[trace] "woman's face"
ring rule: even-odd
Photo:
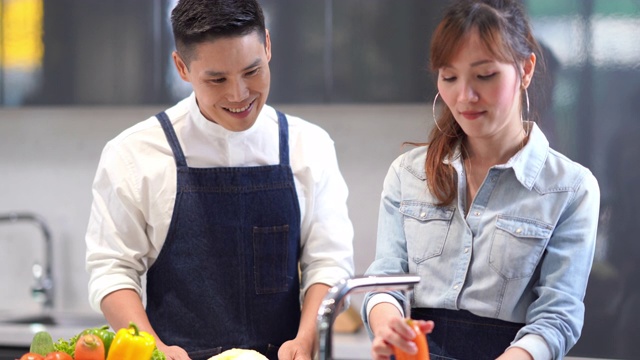
[[[453,114],[455,119],[470,139],[501,139],[505,136],[517,136],[522,130],[520,103],[520,91],[521,85],[528,86],[535,61],[534,55],[522,65],[521,70],[524,82],[520,79],[514,64],[497,61],[495,57],[487,50],[481,41],[477,31],[472,31],[463,42],[458,53],[454,55],[450,64],[439,69],[437,85],[442,98]]]

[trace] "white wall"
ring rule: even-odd
[[[127,127],[160,111],[163,107],[107,108],[38,108],[0,109],[0,214],[16,211],[34,212],[44,217],[51,229],[54,245],[53,249],[56,309],[89,311],[86,286],[88,279],[84,266],[84,238],[91,201],[91,184],[102,148],[106,142]],[[426,105],[401,105],[331,105],[279,106],[280,110],[302,117],[325,128],[335,141],[341,169],[350,189],[349,210],[355,229],[355,252],[356,274],[363,273],[374,256],[375,233],[378,203],[383,179],[392,160],[408,148],[401,145],[405,141],[424,141],[431,124],[430,108]],[[38,305],[30,298],[31,268],[34,261],[43,257],[40,235],[34,225],[0,223],[0,287],[4,296],[0,296],[0,310],[17,309],[38,309]]]

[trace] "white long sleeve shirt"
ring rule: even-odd
[[[154,116],[129,128],[107,143],[103,151],[93,184],[93,200],[86,238],[86,267],[89,274],[89,300],[93,309],[100,312],[100,302],[109,293],[122,289],[134,289],[143,297],[143,276],[159,255],[168,232],[176,195],[176,166],[172,151],[159,122]],[[322,128],[288,114],[290,158],[301,214],[301,294],[314,283],[333,285],[340,279],[353,276],[353,229],[346,206],[348,192],[346,184],[339,170],[333,141]],[[166,111],[173,125],[189,167],[234,167],[272,165],[279,163],[279,143],[277,114],[273,108],[265,105],[253,126],[244,132],[232,132],[202,117],[193,94]]]

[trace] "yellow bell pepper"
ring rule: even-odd
[[[150,360],[156,345],[154,337],[145,331],[140,331],[137,326],[131,321],[128,328],[122,328],[117,332],[109,350],[107,360]]]

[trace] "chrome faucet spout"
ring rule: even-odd
[[[318,339],[318,360],[332,360],[333,356],[332,351],[332,326],[334,321],[341,309],[344,299],[348,294],[353,292],[370,291],[401,290],[406,291],[412,289],[414,285],[420,281],[420,277],[415,275],[395,275],[391,276],[381,276],[359,277],[341,280],[338,284],[331,288],[323,300],[319,308],[317,320]]]
[[[34,223],[40,229],[44,241],[45,251],[45,262],[43,267],[38,264],[33,266],[32,271],[37,284],[32,289],[32,295],[42,295],[44,299],[43,306],[45,311],[52,310],[54,301],[52,270],[52,244],[51,233],[47,224],[40,215],[32,213],[25,213],[11,212],[6,214],[0,214],[0,222],[6,222],[15,223],[23,221]]]

